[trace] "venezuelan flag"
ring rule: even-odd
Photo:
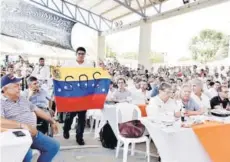
[[[100,68],[72,68],[56,67],[52,67],[52,71],[54,86],[54,93],[58,112],[74,112],[87,110],[92,109],[103,109],[106,97],[109,90],[110,80],[110,76],[107,71]]]

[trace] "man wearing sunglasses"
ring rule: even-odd
[[[66,118],[64,122],[64,128],[63,126],[64,131],[63,132],[63,136],[65,139],[69,139],[70,134],[69,133],[73,120],[73,118],[77,115],[78,115],[78,119],[76,131],[76,142],[80,145],[84,145],[85,143],[83,139],[83,135],[85,126],[86,112],[87,111],[80,111],[78,112],[70,112],[66,113]],[[93,62],[88,62],[90,61],[85,60],[86,50],[84,47],[78,47],[76,51],[76,60],[69,62],[62,67],[94,67],[94,66]]]

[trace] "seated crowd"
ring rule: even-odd
[[[229,93],[230,85],[230,67],[214,68],[212,72],[207,66],[199,71],[197,66],[175,67],[161,67],[154,69],[150,72],[141,67],[136,70],[120,65],[117,61],[107,63],[106,67],[112,78],[110,88],[107,96],[106,103],[118,103],[127,102],[139,105],[147,105],[146,110],[147,116],[156,116],[167,113],[172,114],[179,118],[181,110],[185,108],[185,115],[189,116],[196,115],[201,115],[208,112],[210,109],[221,108],[230,110],[230,97]],[[59,150],[60,144],[53,138],[46,135],[48,131],[49,123],[54,133],[57,133],[57,126],[56,121],[52,118],[51,111],[53,100],[53,92],[50,73],[49,66],[45,65],[45,58],[39,58],[39,65],[34,67],[20,57],[20,61],[14,65],[11,64],[6,67],[2,67],[1,90],[2,88],[1,108],[1,127],[4,129],[26,129],[30,132],[33,139],[33,143],[24,160],[26,162],[32,161],[32,153],[31,149],[38,149],[41,153],[38,161],[43,161],[50,162]]]

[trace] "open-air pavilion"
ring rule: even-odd
[[[53,39],[50,35],[43,34],[52,31],[47,29],[44,33],[37,30],[36,25],[29,26],[30,31],[23,30],[23,34],[27,36],[24,41],[19,35],[15,37],[7,33],[1,33],[1,52],[5,55],[15,55],[20,54],[31,55],[39,57],[43,53],[49,53],[48,59],[51,59],[55,57],[61,59],[71,59],[74,54],[73,49],[67,39],[70,38],[71,27],[76,23],[80,24],[97,32],[97,58],[103,60],[106,55],[105,51],[106,45],[106,36],[133,28],[139,27],[138,60],[138,64],[143,65],[147,68],[151,68],[150,55],[151,51],[152,27],[152,23],[169,18],[212,6],[229,1],[230,0],[23,0],[30,4],[53,14],[57,15],[60,19],[56,17],[52,18],[53,27],[58,20],[61,25],[56,27],[58,29],[60,26],[65,28],[66,32],[60,31],[60,37],[58,33]],[[94,138],[91,132],[87,128],[84,135],[86,140],[86,146],[80,147],[75,145],[75,134],[73,130],[71,132],[71,136],[69,140],[62,139],[62,128],[60,127],[60,133],[55,137],[61,144],[61,152],[54,161],[57,162],[66,161],[70,162],[75,161],[87,162],[102,161],[121,161],[121,157],[115,160],[115,151],[102,148],[100,142]],[[129,161],[137,162],[147,161],[143,156],[145,152],[142,145],[138,145],[136,148],[142,151],[137,151],[137,157],[129,157]],[[46,37],[50,40],[61,41],[62,34],[65,38],[60,44],[47,41],[40,41],[36,38]],[[151,161],[156,162],[157,153],[156,149],[151,146]],[[44,14],[39,20],[43,23],[43,19],[49,20],[50,19],[49,15]],[[39,16],[39,12],[33,13],[33,9],[29,13],[30,17]],[[12,13],[17,12],[17,10],[9,9]],[[7,5],[1,5],[1,8],[7,8]],[[6,2],[10,1],[12,2],[15,0],[2,0]],[[36,36],[30,39],[31,34]],[[26,43],[28,48],[24,48]],[[224,62],[229,63],[227,59]],[[62,17],[66,20],[61,20]]]
[[[124,31],[139,26],[138,60],[138,64],[143,65],[148,69],[151,67],[150,56],[151,51],[152,23],[158,21],[162,20],[211,6],[229,1],[227,0],[158,0],[27,0],[32,4],[42,9],[67,19],[74,24],[78,23],[86,27],[94,30],[98,33],[97,44],[97,59],[105,59],[106,36],[122,31]],[[53,44],[49,44],[44,41],[36,46],[40,46],[45,45],[44,49],[50,48],[49,50],[52,55],[63,53],[63,50],[59,47],[55,49]],[[11,53],[14,46],[9,44],[16,44],[14,40],[2,36],[1,41],[3,44],[7,44],[11,47],[4,47],[2,52]],[[31,52],[28,50],[17,48],[17,51],[28,55]],[[68,47],[66,52],[71,53],[71,47]],[[37,51],[35,55],[40,55]],[[41,50],[40,53],[44,53]],[[62,58],[61,56],[56,58]]]

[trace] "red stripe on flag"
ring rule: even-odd
[[[93,94],[95,95],[91,95],[82,97],[62,97],[56,96],[55,98],[57,107],[57,111],[60,112],[74,112],[83,111],[91,109],[101,109],[104,107],[104,103],[107,95],[105,94]]]

